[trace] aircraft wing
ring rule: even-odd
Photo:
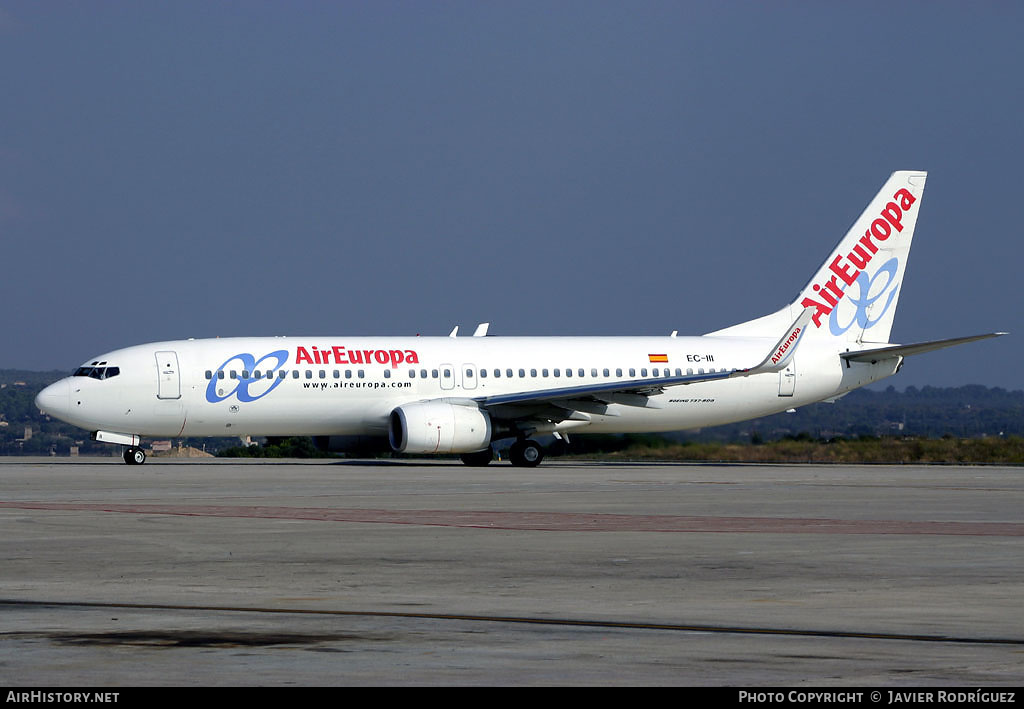
[[[848,362],[867,362],[872,363],[887,359],[918,354],[966,343],[1006,335],[1005,331],[957,338],[902,345],[889,345],[878,348],[840,353],[840,357]]]

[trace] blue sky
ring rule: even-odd
[[[771,312],[791,300],[893,170],[928,169],[929,179],[892,338],[903,343],[1008,329],[1009,337],[913,358],[891,383],[900,386],[973,384],[1024,389],[1020,286],[1024,85],[1024,3],[657,2],[0,2],[0,240],[3,256],[0,367],[69,369],[95,354],[140,342],[191,337],[292,334],[442,334],[490,320],[492,334],[699,334]]]

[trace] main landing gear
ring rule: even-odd
[[[480,467],[488,465],[493,460],[493,450],[490,446],[484,450],[471,453],[467,453],[460,456],[461,460],[465,465],[475,467]]]
[[[509,452],[512,465],[519,467],[535,467],[539,465],[543,459],[544,455],[543,450],[539,444],[535,441],[526,439],[519,439],[510,448]]]
[[[146,455],[144,450],[140,448],[132,446],[128,446],[123,451],[123,459],[126,464],[135,465],[139,465],[145,463],[146,459]]]
[[[535,467],[540,464],[544,456],[543,449],[535,440],[519,439],[510,448],[510,461],[514,467]],[[460,455],[461,460],[465,465],[477,467],[488,465],[493,459],[493,450],[489,446],[486,450]]]

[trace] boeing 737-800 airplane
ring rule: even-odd
[[[35,403],[46,413],[92,432],[93,439],[123,445],[126,463],[143,463],[140,437],[233,436],[323,436],[340,445],[373,440],[405,453],[461,454],[466,464],[487,464],[495,441],[515,438],[509,453],[513,465],[534,466],[540,463],[543,449],[530,437],[541,434],[674,431],[741,421],[836,397],[898,372],[906,356],[1001,334],[995,333],[908,345],[891,344],[889,339],[926,180],[925,172],[900,171],[893,174],[792,303],[769,315],[699,337],[416,337],[395,338],[345,337],[232,338],[162,342],[120,349],[92,359],[39,394]]]

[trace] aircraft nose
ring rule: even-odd
[[[69,404],[70,392],[70,382],[66,379],[62,379],[48,386],[38,393],[35,399],[35,403],[38,408],[46,413],[59,416],[59,415],[67,412]]]

